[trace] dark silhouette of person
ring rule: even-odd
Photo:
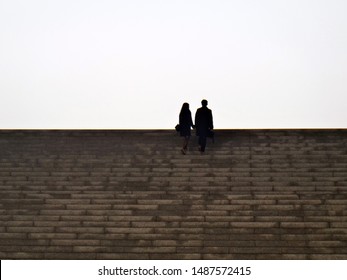
[[[203,153],[205,152],[206,142],[206,138],[211,134],[211,130],[213,130],[213,122],[212,111],[208,108],[207,107],[208,102],[205,99],[201,101],[202,107],[196,110],[195,121],[196,133],[198,137],[199,135],[199,150],[202,154]]]
[[[192,119],[191,111],[190,111],[188,103],[184,103],[182,106],[179,116],[180,134],[181,137],[183,137],[183,146],[181,150],[181,152],[185,155],[188,148],[188,144],[190,139],[191,133],[191,127],[194,127]]]

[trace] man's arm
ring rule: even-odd
[[[195,115],[195,119],[194,121],[196,128],[198,126],[199,122],[199,110],[197,110]]]

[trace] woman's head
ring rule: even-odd
[[[182,107],[182,111],[185,110],[189,110],[189,104],[187,103],[183,103]]]

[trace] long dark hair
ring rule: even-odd
[[[182,114],[189,112],[190,111],[189,108],[189,104],[185,102],[186,103],[183,103],[180,113],[180,114],[184,113]]]

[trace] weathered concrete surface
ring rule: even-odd
[[[206,154],[200,156],[193,136],[188,154],[183,156],[180,152],[181,140],[174,131],[164,130],[123,131],[119,130],[62,130],[58,131],[2,130],[0,134],[0,259],[347,259],[347,130],[217,130],[215,143],[208,142]]]

